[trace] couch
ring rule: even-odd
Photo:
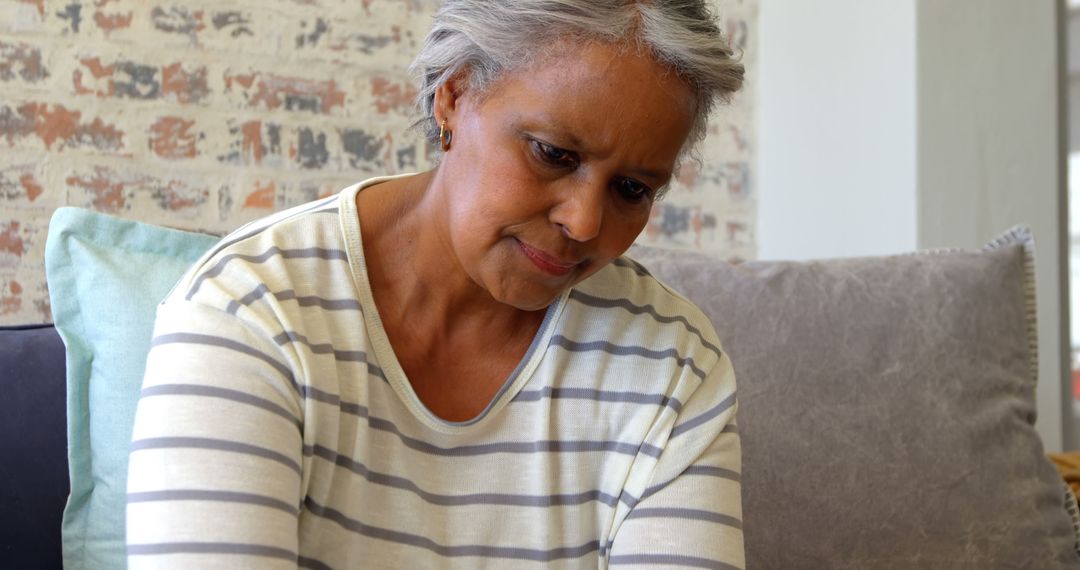
[[[945,251],[873,258],[731,264],[706,255],[637,247],[630,253],[642,267],[701,306],[714,322],[735,367],[740,389],[739,428],[743,444],[743,525],[749,569],[858,568],[1080,568],[1076,500],[1046,457],[1034,428],[1037,339],[1034,319],[1033,244],[1030,232],[1017,227],[979,251]],[[70,392],[80,388],[73,376],[72,343],[94,342],[65,327],[63,311],[56,313],[59,330],[49,325],[0,329],[0,379],[6,396],[0,400],[0,480],[5,481],[0,507],[0,568],[55,568],[61,566],[61,516],[69,484],[65,434],[74,448],[83,442],[64,418],[101,411],[69,409],[84,404]],[[159,254],[170,242],[143,225],[70,211],[55,218],[49,236],[50,287],[55,309],[72,304],[58,295],[83,295],[55,277],[86,256],[64,257],[56,251],[90,218],[96,231],[67,253],[84,252],[86,242],[149,240]],[[77,559],[68,551],[67,568],[104,567],[100,559]],[[89,472],[70,466],[72,489],[86,488]],[[146,269],[127,267],[136,276]]]

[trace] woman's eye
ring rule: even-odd
[[[577,158],[573,153],[539,141],[533,141],[534,151],[543,162],[553,166],[565,168],[571,168],[577,166]]]
[[[613,182],[614,188],[619,195],[629,202],[639,202],[652,197],[653,192],[651,188],[635,180],[627,178],[619,178]]]

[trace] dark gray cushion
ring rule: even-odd
[[[711,317],[735,366],[740,398],[738,417],[743,447],[744,529],[748,568],[772,569],[871,568],[1080,568],[1072,522],[1063,507],[1063,486],[1034,429],[1035,330],[1030,233],[1018,228],[981,252],[951,252],[811,262],[754,262],[732,265],[700,255],[637,249],[631,254],[661,279],[690,298]]]
[[[68,493],[68,475],[66,453],[65,362],[64,346],[54,328],[50,325],[36,327],[0,328],[0,416],[0,514],[0,566],[7,568],[61,568],[61,517]]]

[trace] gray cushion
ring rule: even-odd
[[[636,248],[631,254],[661,280],[687,295],[711,317],[735,366],[740,393],[739,423],[743,446],[744,530],[749,569],[828,568],[1080,568],[1072,522],[1063,507],[1062,483],[1034,430],[1035,334],[1031,234],[1020,227],[979,252],[950,252],[809,262],[754,262],[732,265],[705,256]]]

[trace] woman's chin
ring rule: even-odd
[[[510,306],[522,311],[532,312],[544,310],[558,299],[561,295],[571,285],[561,288],[550,288],[539,286],[535,284],[526,284],[513,287],[503,288],[497,291],[488,291],[497,302]]]
[[[498,301],[522,311],[531,312],[546,310],[549,306],[557,300],[562,291],[555,293],[557,294],[544,296],[538,295],[511,295],[506,298],[496,298]]]

